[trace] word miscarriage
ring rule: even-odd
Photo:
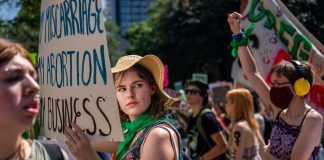
[[[100,17],[102,10],[99,6],[100,1],[96,0],[64,0],[62,3],[49,5],[48,7],[41,11],[40,24],[40,28],[39,43],[48,43],[54,39],[60,39],[64,37],[78,35],[87,35],[94,34],[97,32],[104,33],[104,29],[101,24]]]

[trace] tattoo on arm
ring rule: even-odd
[[[235,131],[234,134],[235,142],[237,146],[240,144],[241,132],[237,131]]]

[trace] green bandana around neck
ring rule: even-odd
[[[123,122],[122,125],[122,129],[124,133],[125,131],[124,139],[125,140],[121,142],[117,152],[116,157],[118,160],[122,158],[122,157],[127,151],[133,139],[137,132],[138,132],[151,125],[160,120],[167,120],[171,122],[172,123],[170,119],[169,120],[167,116],[165,116],[157,118],[152,117],[149,113],[146,112],[144,113],[133,121],[131,122]]]

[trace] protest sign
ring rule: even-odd
[[[222,103],[223,105],[226,101],[226,96],[225,98],[227,91],[229,91],[233,87],[232,83],[228,82],[220,81],[212,83],[209,84],[209,88],[211,92],[211,95],[213,102],[215,105],[218,104]]]
[[[193,73],[192,75],[192,79],[195,80],[199,80],[207,84],[208,82],[208,75],[203,73]]]
[[[282,60],[287,60],[296,59],[308,61],[314,66],[315,72],[315,81],[314,85],[311,89],[308,99],[309,104],[323,115],[324,115],[324,80],[324,56],[322,52],[324,51],[323,47],[300,23],[284,5],[281,1],[277,0],[251,0],[247,0],[247,3],[241,7],[243,19],[241,24],[243,29],[247,29],[250,23],[254,23],[255,27],[249,39],[249,47],[254,57],[258,70],[263,78],[265,79],[268,84],[271,82],[271,76],[270,72],[271,68]],[[237,81],[247,86],[251,87],[238,64],[238,58],[233,64],[232,73],[232,78]]]
[[[180,90],[183,89],[183,86],[181,81],[178,81],[174,83],[174,87],[176,90]]]
[[[164,89],[166,86],[167,88],[169,84],[168,71],[168,65],[164,65],[164,76],[163,85]]]
[[[95,140],[118,141],[122,141],[123,139],[113,80],[112,79],[105,31],[103,17],[103,11],[101,1],[97,0],[89,1],[81,0],[77,1],[49,0],[43,0],[41,6],[38,65],[39,81],[41,87],[40,110],[40,124],[42,129],[42,133],[47,137],[62,140],[66,139],[63,134],[65,127],[70,127],[72,123],[77,123],[91,139]]]

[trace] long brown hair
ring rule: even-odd
[[[148,109],[148,113],[152,116],[156,118],[163,116],[164,116],[167,114],[167,110],[163,105],[164,103],[160,97],[159,98],[158,92],[155,92],[151,97],[151,104],[149,108]],[[144,80],[146,80],[149,84],[150,85],[156,88],[158,88],[158,86],[153,76],[146,68],[141,65],[137,64],[135,64],[135,65],[128,69],[128,70],[133,69],[139,76],[141,78]],[[113,74],[113,78],[115,82],[115,84],[118,84],[121,80],[127,70]],[[121,120],[122,122],[127,121],[129,121],[129,119],[128,115],[127,115],[120,110],[120,114]]]
[[[24,48],[21,44],[9,41],[9,40],[4,39],[0,38],[0,66],[6,62],[10,61],[12,59],[17,55],[20,55],[25,58],[31,63],[32,63],[32,61],[26,48]],[[27,138],[34,138],[34,131],[32,126],[27,132],[28,132],[30,136]]]
[[[259,131],[259,126],[254,116],[253,98],[249,90],[242,88],[237,88],[239,89],[234,89],[227,92],[226,95],[226,100],[234,104],[235,109],[234,107],[233,113],[230,114],[233,121],[236,122],[243,120],[247,121],[248,125],[250,126],[254,133],[258,133]]]
[[[0,65],[1,65],[6,62],[12,59],[14,56],[19,55],[20,55],[28,60],[32,63],[32,62],[28,54],[28,52],[21,44],[17,43],[11,42],[8,40],[7,40],[0,38]]]

